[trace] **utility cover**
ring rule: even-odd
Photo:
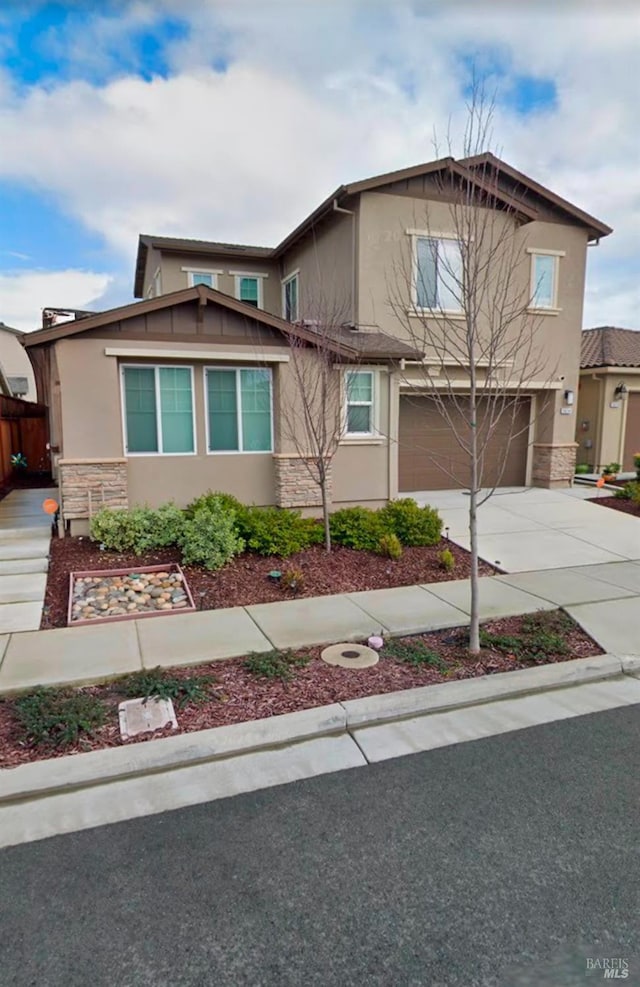
[[[161,699],[157,697],[150,697],[146,698],[132,699],[121,703],[118,708],[121,737],[125,741],[141,734],[163,729],[169,726],[176,730],[178,726],[174,708],[171,699]]]

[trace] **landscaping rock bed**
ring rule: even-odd
[[[83,624],[98,621],[124,619],[128,617],[154,616],[174,612],[194,611],[195,607],[183,573],[178,565],[124,569],[70,573],[68,624]]]
[[[182,566],[183,572],[198,610],[206,610],[365,590],[422,584],[467,578],[470,570],[470,554],[446,539],[435,546],[406,548],[400,559],[392,560],[370,552],[337,547],[328,555],[321,546],[315,546],[284,559],[247,552],[234,558],[220,570],[210,572],[198,566]],[[68,537],[51,541],[51,553],[41,629],[68,626],[69,577],[71,573],[91,570],[91,575],[98,576],[105,570],[149,571],[150,565],[171,570],[181,561],[178,549],[163,549],[141,555],[100,550],[99,545],[87,538]],[[301,572],[305,582],[294,591],[286,589],[268,577],[272,570]],[[439,555],[447,547],[454,557],[454,567],[449,572],[441,566]],[[498,570],[481,561],[480,575],[490,575]]]

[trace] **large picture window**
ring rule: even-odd
[[[416,236],[415,241],[415,304],[418,309],[428,309],[455,312],[462,311],[462,286],[463,270],[461,250],[459,240],[424,236]]]
[[[208,368],[205,373],[208,428],[208,451],[213,452],[270,452],[272,448],[272,382],[270,369],[256,368]]]
[[[123,366],[122,370],[125,431],[125,446],[127,454],[189,454],[195,451],[193,408],[193,384],[191,367],[180,367]]]

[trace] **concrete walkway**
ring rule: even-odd
[[[467,625],[469,618],[469,585],[467,580],[305,599],[163,617],[0,636],[0,694],[40,685],[79,684],[108,678],[144,668],[190,665],[257,652],[362,639],[373,633],[401,635]],[[606,651],[617,654],[639,654],[635,620],[640,604],[640,562],[621,562],[481,578],[481,618],[486,619],[523,614],[563,606]]]
[[[588,503],[602,495],[597,488],[577,485],[570,489],[552,490],[537,488],[500,488],[479,510],[478,520],[480,557],[508,572],[519,572],[604,564],[625,560],[640,560],[640,524],[635,517]],[[452,541],[468,550],[470,545],[468,531],[468,496],[461,490],[412,493],[420,504],[428,503],[439,510]]]
[[[51,529],[51,518],[43,513],[42,504],[47,497],[55,496],[56,491],[49,488],[14,490],[0,501],[0,632],[4,633],[36,630],[40,625],[45,592]]]

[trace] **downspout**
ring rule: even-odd
[[[351,305],[351,320],[355,329],[357,325],[356,312],[356,288],[357,284],[356,279],[356,212],[339,206],[337,199],[333,199],[333,211],[339,213],[352,216],[351,238],[352,242],[351,250],[352,256],[352,279],[351,290],[352,294]]]

